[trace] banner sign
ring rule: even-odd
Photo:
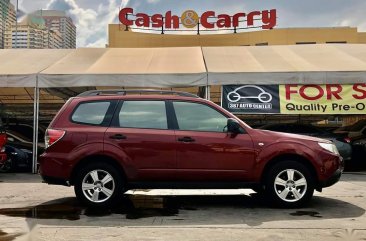
[[[343,85],[339,84],[317,85],[301,85],[291,84],[289,85],[233,85],[223,86],[222,107],[233,113],[240,114],[330,114],[366,114],[366,84]]]
[[[248,12],[239,12],[233,15],[222,13],[218,13],[214,11],[207,11],[199,15],[195,10],[189,10],[185,11],[180,15],[174,15],[171,10],[163,14],[161,13],[154,14],[151,16],[144,13],[135,13],[133,8],[122,8],[119,13],[119,21],[126,26],[132,26],[148,28],[162,28],[174,30],[178,30],[183,27],[190,29],[199,26],[199,25],[206,29],[223,28],[253,28],[256,24],[263,29],[271,29],[275,27],[277,23],[277,11],[276,9]]]

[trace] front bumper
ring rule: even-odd
[[[320,188],[324,188],[329,187],[333,185],[339,181],[343,171],[343,169],[341,168],[335,171],[331,177],[324,181],[321,181],[320,184]]]

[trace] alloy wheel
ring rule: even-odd
[[[308,185],[307,181],[304,175],[300,172],[296,170],[292,169],[286,169],[279,173],[276,177],[274,183],[274,188],[275,192],[279,198],[286,202],[296,202],[302,199],[306,193]]]
[[[87,173],[83,179],[82,184],[82,191],[85,197],[90,201],[94,203],[101,203],[107,201],[113,195],[115,188],[115,181],[112,175],[106,171],[104,170],[96,169],[98,170],[93,170]]]

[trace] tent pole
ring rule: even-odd
[[[37,169],[38,150],[38,134],[39,114],[39,95],[38,80],[38,76],[37,74],[36,81],[36,85],[34,89],[34,103],[33,130],[33,150],[32,167],[32,171],[35,175],[38,171]]]
[[[210,100],[210,87],[208,84],[205,88],[205,98],[208,100]]]

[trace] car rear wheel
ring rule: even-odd
[[[108,164],[94,163],[83,167],[76,177],[74,187],[75,193],[77,197],[80,201],[88,206],[95,207],[110,207],[116,204],[122,198],[124,190],[123,185],[123,180],[121,175],[118,170],[113,166]]]
[[[270,170],[267,178],[265,187],[266,195],[271,202],[270,204],[277,207],[290,208],[300,207],[307,203],[312,197],[314,192],[314,179],[306,166],[298,162],[292,161],[284,161],[277,164]]]
[[[15,164],[12,158],[8,157],[8,159],[1,165],[0,166],[0,172],[4,173],[11,172],[15,169]]]

